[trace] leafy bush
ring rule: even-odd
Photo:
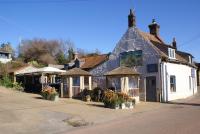
[[[110,90],[106,90],[104,93],[103,102],[105,106],[106,107],[110,107],[108,108],[114,107],[114,106],[118,101],[118,97],[116,93],[114,91]]]
[[[119,92],[117,93],[113,92],[115,91],[110,90],[106,90],[104,93],[103,102],[105,106],[106,107],[111,108],[115,108],[117,106],[121,105],[122,103],[133,102],[131,103],[135,104],[135,99],[130,98],[127,94]]]
[[[119,99],[125,102],[129,100],[130,97],[126,94],[121,92],[118,92],[117,95]]]
[[[92,91],[85,88],[82,92],[81,94],[82,98],[82,100],[85,100],[86,102],[87,98],[91,98]]]
[[[0,81],[0,85],[5,87],[8,88],[12,88],[13,86],[13,84],[10,78],[6,75],[4,75],[2,79]]]
[[[55,97],[59,94],[55,91],[57,90],[53,87],[47,86],[43,88],[41,92],[41,95],[44,99],[49,100],[55,100]]]
[[[18,91],[24,91],[24,88],[22,87],[22,83],[15,82],[14,84],[13,82],[13,88]]]
[[[104,92],[100,87],[97,87],[92,90],[91,99],[94,101],[98,102],[103,100],[103,96]]]

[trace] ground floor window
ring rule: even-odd
[[[176,77],[174,76],[170,76],[170,91],[172,92],[176,92]]]
[[[192,78],[193,77],[189,76],[189,88],[191,91],[192,87]]]

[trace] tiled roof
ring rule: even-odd
[[[138,72],[130,68],[122,66],[119,67],[111,71],[106,73],[105,76],[117,76],[132,75],[140,75]]]
[[[88,72],[79,68],[75,68],[71,69],[62,74],[64,76],[90,76],[92,75]]]
[[[155,36],[149,33],[144,33],[146,32],[139,31],[140,35],[145,39],[148,41],[149,41],[153,44],[160,54],[161,56],[167,58],[168,56],[168,48],[173,48],[175,49],[173,46],[165,44],[161,38],[157,36]],[[192,56],[193,57],[191,54],[180,51],[178,51],[176,50],[176,62],[187,63],[187,64],[189,63],[189,59],[188,56]]]
[[[108,54],[104,54],[102,55],[88,56],[89,57],[80,58],[79,60],[83,62],[83,64],[81,66],[82,69],[84,69],[88,70],[93,68],[108,60]]]

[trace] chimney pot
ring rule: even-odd
[[[160,26],[156,23],[155,19],[153,19],[151,24],[149,26],[150,34],[157,36],[159,36],[159,32]]]
[[[136,25],[136,18],[132,9],[130,9],[130,14],[128,16],[128,26],[129,28],[137,26]]]
[[[175,38],[173,38],[172,46],[176,49],[177,49],[177,43]]]

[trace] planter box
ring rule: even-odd
[[[57,95],[55,96],[53,101],[58,101],[59,100],[59,96]]]
[[[126,107],[125,103],[122,103],[121,105],[121,109],[126,109]]]
[[[131,102],[127,102],[125,103],[126,107],[126,108],[131,109],[135,108],[133,107],[133,103]]]
[[[113,106],[113,109],[120,109],[120,107],[117,103],[117,105]]]

